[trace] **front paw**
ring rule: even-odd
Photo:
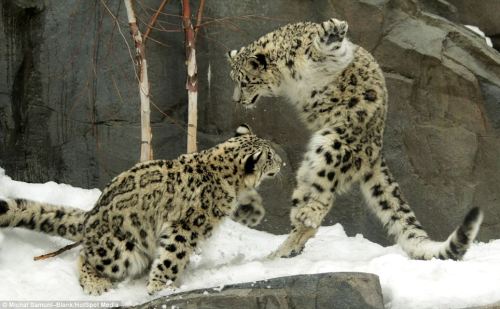
[[[296,247],[284,246],[282,246],[268,256],[269,259],[284,258],[291,258],[300,255],[304,249],[304,246]]]
[[[152,279],[148,281],[147,287],[147,291],[149,295],[154,295],[163,290],[168,290],[172,292],[176,291],[175,290],[175,286],[174,288],[173,283],[171,280],[165,281],[167,282],[160,280],[156,279]]]
[[[254,190],[250,191],[244,192],[238,197],[238,204],[235,210],[231,216],[232,219],[237,222],[245,225],[251,227],[258,225],[261,222],[265,215],[265,210],[262,203],[262,199],[258,192]]]
[[[334,54],[339,51],[343,44],[348,28],[347,22],[338,20],[333,18],[320,24],[319,30],[317,35],[313,41],[314,45],[319,52],[329,55]]]
[[[243,205],[238,205],[238,207],[232,216],[232,219],[237,222],[245,225],[251,227],[258,225],[261,222],[265,215],[265,211],[263,207],[253,204],[241,204]]]
[[[307,206],[302,206],[304,207],[300,207],[292,209],[291,216],[292,224],[298,226],[302,226],[315,229],[320,226],[324,216],[321,211],[315,209]]]
[[[112,288],[112,284],[110,280],[106,278],[103,278],[95,277],[91,280],[88,280],[80,281],[80,285],[82,286],[84,293],[89,294],[87,295],[97,296],[101,295],[106,292],[107,292]]]
[[[321,42],[326,44],[329,45],[333,43],[340,42],[344,39],[348,29],[348,25],[346,21],[342,21],[333,18],[329,20],[322,23],[321,25],[324,31],[323,35],[319,37]]]

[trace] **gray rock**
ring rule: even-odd
[[[260,229],[276,233],[289,232],[289,201],[294,185],[294,173],[298,167],[309,135],[292,108],[280,99],[269,98],[254,110],[245,110],[231,102],[232,86],[224,52],[243,45],[285,23],[306,20],[319,21],[334,17],[348,19],[352,40],[372,51],[386,73],[390,102],[384,153],[407,199],[426,229],[437,239],[445,239],[461,220],[467,209],[480,205],[487,215],[479,239],[497,238],[500,231],[500,128],[500,55],[469,30],[444,18],[461,21],[462,8],[457,1],[376,0],[268,1],[231,1],[215,0],[206,2],[207,25],[199,32],[197,53],[199,64],[199,148],[206,148],[228,138],[239,123],[249,123],[258,135],[273,140],[287,164],[278,180],[262,184],[267,215]],[[102,187],[116,174],[134,164],[139,159],[139,101],[133,66],[125,40],[131,46],[122,1],[42,1],[19,0],[1,2],[0,27],[0,78],[0,165],[13,179],[32,182],[57,181],[83,187]],[[147,44],[152,100],[153,145],[155,158],[173,158],[184,152],[186,143],[186,104],[183,32],[167,32],[154,29]],[[342,223],[349,235],[361,233],[371,240],[384,244],[391,244],[378,221],[366,208],[358,190],[354,190],[338,198],[324,224]],[[180,8],[177,2],[169,2],[158,26],[180,30]],[[156,7],[158,1],[146,0],[137,9],[142,28]],[[104,4],[120,20],[119,29]],[[480,22],[483,17],[477,17],[475,24],[488,31]],[[486,13],[498,12],[490,6]],[[217,17],[231,17],[224,20],[213,20]]]
[[[459,13],[457,7],[449,1],[443,0],[421,0],[420,3],[424,8],[427,11],[433,14],[438,15],[444,17],[449,20],[455,22],[459,22]]]
[[[499,309],[500,307],[500,302],[495,302],[495,303],[487,305],[482,306],[478,306],[463,308],[464,309]]]
[[[324,308],[383,309],[384,305],[379,281],[377,275],[365,273],[323,273],[325,274],[303,275],[275,278],[268,280],[224,286],[220,291],[210,289],[187,292],[159,298],[147,303],[134,307],[138,309],[147,308],[168,308],[189,309],[202,308],[206,309],[227,308],[264,309],[278,308],[317,309]]]

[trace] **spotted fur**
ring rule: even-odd
[[[345,36],[348,28],[346,21],[331,19],[321,23],[302,23],[290,24],[265,35],[247,46],[229,53],[228,57],[232,68],[231,75],[236,84],[233,99],[244,106],[251,107],[263,96],[284,96],[298,112],[301,119],[313,133],[297,175],[297,185],[293,193],[291,214],[292,230],[289,237],[272,256],[290,256],[300,253],[308,239],[314,236],[323,219],[334,203],[335,197],[348,189],[355,183],[360,183],[361,190],[369,206],[384,225],[388,231],[411,257],[419,259],[461,259],[476,236],[483,217],[478,208],[471,209],[460,227],[444,242],[432,241],[401,194],[401,190],[389,171],[381,153],[388,99],[384,76],[378,64],[368,51],[350,42]]]
[[[78,262],[81,285],[86,293],[98,295],[108,290],[113,284],[126,278],[139,276],[149,269],[148,292],[152,294],[171,285],[182,274],[194,249],[216,229],[223,218],[230,216],[241,222],[256,225],[262,211],[257,216],[244,205],[262,180],[278,173],[281,165],[281,160],[268,141],[259,138],[252,134],[248,125],[237,129],[237,136],[208,150],[180,156],[177,160],[157,160],[140,163],[114,178],[104,189],[94,208],[88,212],[21,199],[11,200],[0,200],[0,227],[22,227],[81,242],[83,247]],[[237,210],[240,204],[243,210]]]

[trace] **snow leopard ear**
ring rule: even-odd
[[[249,69],[256,71],[259,71],[266,70],[268,66],[269,62],[269,61],[265,54],[259,53],[249,59],[248,62]]]
[[[230,60],[230,61],[234,59],[238,53],[238,51],[236,50],[232,50],[227,53],[228,60]]]
[[[253,134],[253,133],[249,125],[245,124],[241,124],[236,130],[235,133],[235,137],[249,134]]]
[[[235,59],[238,54],[238,53],[242,52],[245,48],[246,47],[241,47],[239,51],[237,50],[232,50],[228,52],[227,53],[226,55],[228,60],[232,63]]]
[[[253,154],[247,157],[245,163],[244,167],[245,171],[245,174],[250,174],[254,172],[262,156],[262,151],[258,151]]]

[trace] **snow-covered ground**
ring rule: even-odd
[[[466,25],[464,26],[480,36],[484,38],[487,45],[491,47],[493,47],[493,45],[491,39],[492,38],[487,37],[485,34],[479,27],[471,25]]]
[[[348,237],[340,224],[321,228],[317,236],[308,243],[303,254],[293,258],[269,260],[265,258],[284,240],[285,235],[278,236],[248,228],[227,220],[211,239],[205,243],[191,260],[190,266],[182,278],[179,291],[206,288],[216,288],[229,284],[254,281],[289,275],[344,271],[354,271],[375,273],[379,276],[387,308],[460,308],[487,304],[500,301],[500,240],[474,244],[462,262],[436,260],[428,261],[410,260],[398,246],[384,247],[369,241],[362,236]],[[33,262],[33,257],[56,249],[68,243],[64,240],[24,230],[4,230],[0,232],[0,300],[52,300],[56,301],[97,300],[119,301],[124,305],[138,304],[153,299],[146,293],[146,277],[121,283],[116,288],[98,298],[84,295],[77,281],[76,260],[78,248],[51,259]],[[44,184],[29,184],[11,180],[0,168],[0,197],[20,197],[89,209],[100,194],[98,189],[86,190],[51,182]]]

